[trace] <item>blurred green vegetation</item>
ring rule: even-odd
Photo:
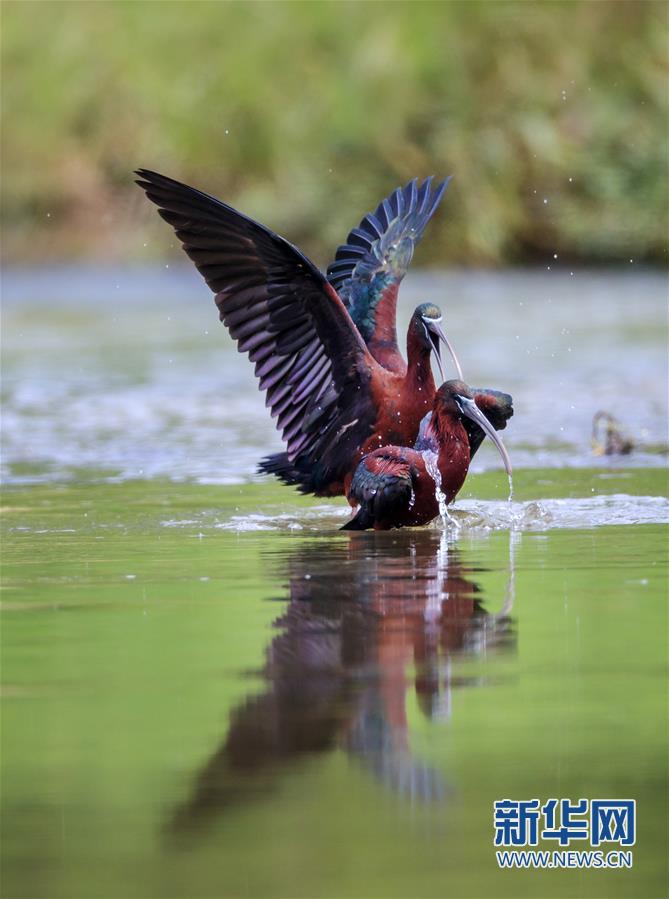
[[[390,189],[416,175],[456,175],[419,258],[423,262],[490,264],[569,258],[585,261],[667,261],[667,52],[669,7],[663,2],[340,2],[50,2],[3,2],[3,63],[4,255],[11,262],[91,257],[142,260],[178,250],[131,180],[135,166],[152,167],[218,195],[280,231],[324,263],[351,226]]]

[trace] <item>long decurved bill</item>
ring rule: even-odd
[[[481,427],[485,434],[493,441],[499,452],[508,475],[512,475],[512,465],[507,451],[502,441],[493,427],[486,417],[480,410],[473,399],[457,394],[455,398],[463,413],[465,415]]]
[[[452,358],[457,374],[459,380],[464,380],[460,364],[455,352],[451,344],[437,320],[433,320],[428,323],[429,336],[433,345],[433,349],[442,380],[445,380],[445,376],[442,363],[440,351],[440,341],[444,343],[448,350]]]

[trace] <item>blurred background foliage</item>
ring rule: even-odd
[[[456,175],[420,256],[421,262],[484,265],[571,259],[592,262],[667,261],[668,5],[663,2],[347,2],[3,2],[3,183],[4,259],[16,262],[86,259],[141,260],[180,252],[131,180],[134,167],[150,167],[211,192],[280,231],[323,264],[351,227],[391,189],[416,175]]]

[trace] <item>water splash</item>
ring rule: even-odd
[[[460,533],[487,533],[491,531],[510,530],[514,538],[514,544],[520,540],[522,532],[539,532],[556,529],[587,528],[616,525],[663,523],[669,522],[669,499],[665,497],[621,494],[600,496],[557,498],[523,501],[460,499],[456,509],[447,514],[446,522],[455,526],[449,529],[452,540],[456,527]],[[338,529],[350,513],[348,507],[334,504],[309,507],[233,515],[222,520],[216,510],[211,510],[197,519],[169,520],[161,522],[164,527],[177,527],[192,530],[196,523],[199,529],[214,535],[219,529],[238,531],[278,531],[299,529],[318,531]],[[443,560],[445,564],[448,546],[446,541],[442,547]]]
[[[589,528],[601,526],[639,524],[664,523],[669,520],[669,499],[661,496],[632,496],[624,494],[576,498],[546,499],[523,502],[464,500],[458,503],[458,519],[462,529],[469,531],[509,529],[513,531],[542,531],[560,528]]]
[[[447,507],[447,499],[441,488],[441,474],[437,464],[438,456],[433,450],[425,450],[421,454],[425,462],[426,468],[428,472],[435,484],[435,494],[438,504],[440,517],[445,528],[450,524],[459,529],[459,523],[455,521],[449,513]]]

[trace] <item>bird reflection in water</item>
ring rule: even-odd
[[[430,720],[450,717],[450,694],[453,687],[482,685],[484,678],[453,678],[450,664],[456,656],[484,654],[492,649],[509,650],[516,645],[511,613],[514,591],[513,532],[510,536],[509,577],[505,597],[486,597],[486,603],[502,606],[496,615],[485,609],[479,589],[463,563],[461,551],[438,530],[397,532],[386,535],[355,534],[344,540],[316,538],[284,552],[268,554],[268,564],[286,577],[289,594],[287,607],[274,624],[278,632],[267,649],[263,675],[267,689],[249,698],[231,714],[227,737],[196,777],[191,796],[170,816],[169,829],[173,835],[194,831],[235,806],[271,792],[285,769],[341,747],[389,790],[409,801],[439,802],[450,791],[442,774],[411,753],[406,707],[407,694],[413,682],[419,708]]]

